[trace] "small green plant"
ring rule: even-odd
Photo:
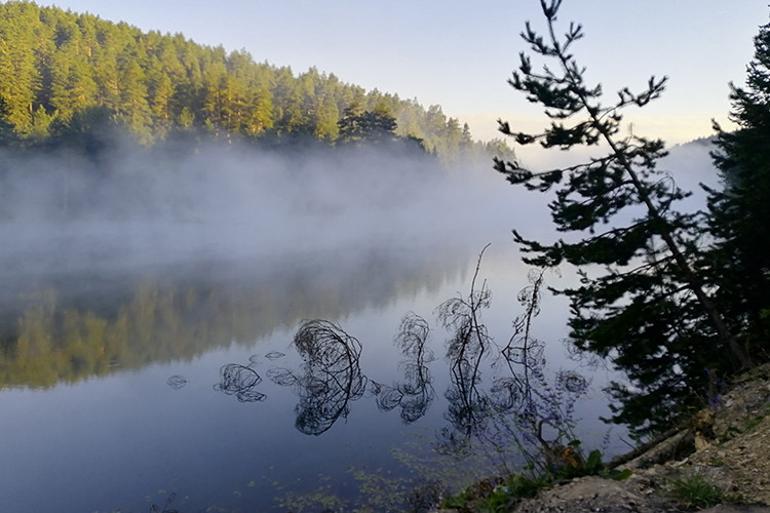
[[[572,451],[565,451],[565,454],[569,454],[578,455],[578,457],[564,458],[569,464],[563,466],[552,472],[553,476],[557,481],[566,480],[587,476],[599,476],[605,478],[617,480],[623,480],[631,476],[631,471],[627,469],[621,470],[611,469],[604,463],[602,453],[598,450],[594,450],[590,452],[587,458],[583,459],[580,455],[580,449],[581,443],[578,439],[569,443],[569,447]]]
[[[521,474],[515,474],[508,477],[502,484],[495,487],[492,492],[478,504],[478,510],[482,513],[497,513],[510,510],[516,504],[523,499],[533,497],[541,490],[548,487],[552,484],[552,480],[548,477],[529,478]]]
[[[707,508],[722,503],[725,498],[722,490],[701,475],[696,474],[684,478],[673,480],[671,484],[671,495],[683,506],[689,508]]]
[[[448,497],[443,501],[442,506],[449,509],[456,509],[464,512],[471,511],[483,513],[496,513],[507,511],[524,498],[534,497],[541,490],[550,486],[554,482],[550,476],[531,478],[523,474],[513,474],[504,479],[498,481],[493,487],[491,482],[483,481],[471,486],[456,495]]]
[[[603,463],[601,451],[594,450],[584,459],[579,453],[580,442],[575,439],[563,452],[563,465],[548,472],[532,477],[522,473],[513,474],[502,480],[498,480],[496,485],[485,480],[464,490],[458,494],[445,499],[442,506],[451,509],[456,509],[462,512],[499,513],[508,511],[523,499],[536,496],[541,490],[549,488],[559,482],[585,476],[599,476],[610,479],[621,480],[628,478],[631,474],[631,470],[621,470],[610,469]]]

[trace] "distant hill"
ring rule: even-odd
[[[683,190],[691,192],[692,196],[684,200],[680,207],[689,211],[705,209],[706,205],[706,193],[701,186],[701,184],[711,187],[719,187],[720,177],[711,157],[710,152],[714,150],[713,138],[707,137],[702,137],[686,143],[673,146],[669,149],[669,154],[660,162],[659,167],[668,173]]]
[[[275,138],[310,138],[333,143],[339,138],[339,120],[350,110],[387,112],[397,121],[396,135],[420,139],[427,149],[450,161],[463,152],[502,153],[510,150],[500,141],[484,144],[473,141],[468,126],[444,114],[438,104],[425,108],[416,101],[346,83],[334,75],[312,69],[297,75],[290,68],[255,62],[246,51],[227,52],[224,48],[199,45],[182,36],[142,31],[125,23],[111,23],[91,14],[78,14],[53,7],[42,7],[28,1],[12,1],[0,4],[0,138],[20,142],[38,142],[73,131],[81,131],[106,118],[130,130],[142,143],[150,144],[176,131],[202,131],[215,137],[256,139]]]

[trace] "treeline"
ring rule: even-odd
[[[489,154],[511,153],[500,139],[489,143],[474,142],[467,124],[445,115],[437,104],[424,109],[417,101],[345,83],[333,74],[322,73],[313,68],[296,76],[290,68],[255,62],[245,50],[228,52],[224,48],[198,45],[180,34],[168,35],[155,31],[146,33],[125,23],[112,23],[89,14],[77,14],[54,7],[42,7],[27,1],[12,1],[0,5],[0,138],[28,145],[86,130],[102,122],[105,117],[133,133],[143,144],[150,144],[179,131],[199,131],[217,138],[274,139],[306,138],[334,143],[340,140],[345,117],[367,112],[385,114],[394,120],[393,132],[397,136],[420,141],[424,148],[451,162],[464,153]]]

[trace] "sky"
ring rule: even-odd
[[[128,2],[97,0],[41,0],[41,4],[94,13],[103,18],[166,32],[180,32],[199,43],[224,46],[227,50],[246,49],[256,60],[291,66],[296,73],[313,66],[349,82],[419,100],[423,105],[440,104],[446,113],[468,123],[477,139],[497,137],[497,118],[509,120],[515,130],[535,130],[547,123],[541,111],[506,83],[525,47],[518,35],[528,19],[537,27],[543,26],[538,0],[479,0],[475,2],[448,0],[337,0],[333,1],[289,0],[132,0]],[[574,49],[579,61],[588,67],[588,79],[602,83],[608,92],[627,86],[642,89],[650,75],[671,77],[668,90],[657,103],[627,117],[637,134],[661,137],[673,144],[712,134],[711,119],[727,124],[729,82],[743,83],[758,27],[769,22],[768,0],[565,0],[560,19],[565,28],[572,19],[583,24],[587,37]]]

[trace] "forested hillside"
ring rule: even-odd
[[[255,62],[246,51],[227,52],[224,48],[198,45],[179,34],[167,35],[156,32],[144,32],[125,23],[112,23],[89,14],[78,14],[21,0],[0,4],[0,137],[32,144],[95,124],[93,118],[110,120],[128,128],[142,143],[151,144],[178,130],[201,130],[215,137],[272,138],[310,137],[331,143],[339,139],[341,118],[366,112],[386,113],[396,119],[395,135],[422,139],[424,147],[450,161],[464,151],[501,153],[508,150],[502,142],[474,143],[467,125],[445,115],[437,104],[426,109],[415,101],[375,90],[369,91],[312,68],[298,76],[290,68]]]

